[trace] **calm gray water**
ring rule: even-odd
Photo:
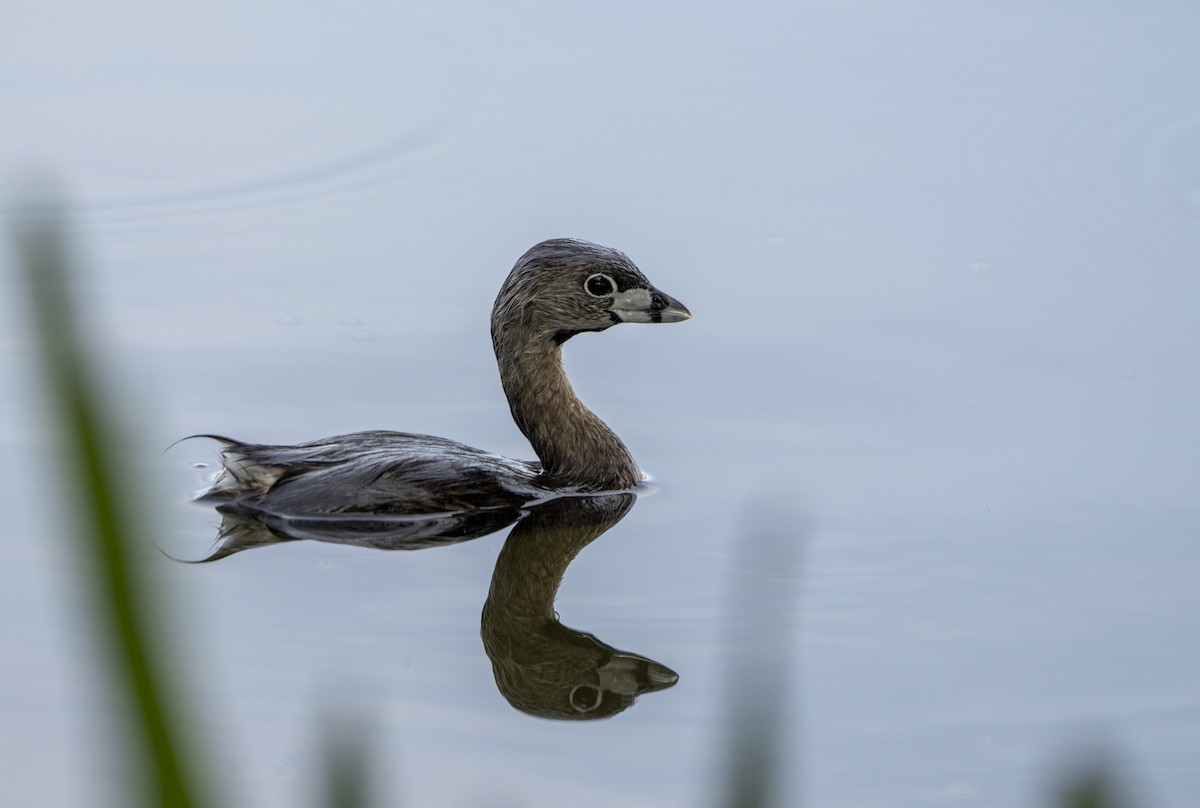
[[[516,712],[497,690],[480,635],[480,615],[504,534],[410,554],[298,541],[192,567],[144,550],[172,598],[170,621],[200,737],[229,805],[303,806],[313,786],[321,705],[346,704],[373,716],[381,791],[416,806],[712,806],[727,732],[728,670],[740,659],[763,660],[763,641],[786,647],[782,805],[852,806],[1039,805],[1062,769],[1098,750],[1156,807],[1192,806],[1200,793],[1200,506],[1196,303],[1200,289],[1200,10],[1193,2],[1016,4],[648,4],[208,5],[202,9],[50,2],[6,8],[0,28],[0,171],[6,183],[34,165],[55,173],[72,201],[89,332],[157,508],[160,546],[190,558],[211,550],[217,516],[185,501],[213,453],[199,441],[161,450],[195,431],[290,443],[369,427],[429,432],[523,458],[529,454],[500,393],[487,334],[491,300],[515,258],[539,239],[570,234],[621,248],[696,318],[670,327],[626,326],[571,341],[566,359],[580,395],[618,431],[658,482],[618,525],[579,553],[556,600],[562,623],[677,670],[680,682],[604,722],[553,722]],[[3,253],[0,431],[7,529],[0,545],[0,780],[5,802],[36,807],[122,803],[114,705],[80,600],[80,569],[65,542],[19,288]],[[798,571],[779,563],[781,542],[802,545]],[[746,595],[784,582],[780,601]]]

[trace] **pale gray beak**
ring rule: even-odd
[[[610,310],[621,322],[649,323],[669,323],[680,322],[691,318],[691,313],[681,302],[652,287],[650,289],[640,288],[631,289],[615,294]]]
[[[652,692],[670,688],[678,682],[679,678],[677,673],[663,665],[647,658],[624,652],[618,652],[613,655],[612,659],[598,669],[600,687],[604,690],[628,696],[633,696],[646,692]]]

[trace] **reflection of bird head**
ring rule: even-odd
[[[539,630],[532,630],[520,637],[507,637],[511,642],[501,649],[485,635],[485,641],[498,688],[512,706],[526,713],[548,718],[571,719],[592,719],[612,716],[631,706],[638,695],[667,688],[677,683],[678,675],[667,667],[645,657],[616,650],[588,633],[573,630],[549,619]]]
[[[668,688],[677,682],[678,674],[648,658],[614,649],[592,635],[562,626],[554,611],[554,598],[567,566],[581,549],[625,516],[635,499],[631,493],[596,497],[559,499],[537,507],[515,526],[499,556],[483,613],[481,632],[499,690],[514,707],[526,713],[549,718],[586,719],[609,717],[629,707],[638,695]]]

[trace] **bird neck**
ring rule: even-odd
[[[532,508],[513,528],[497,558],[484,612],[484,620],[498,630],[503,626],[526,630],[557,621],[554,600],[568,566],[581,550],[624,518],[637,499],[631,492],[594,497],[572,497],[553,500]]]
[[[516,424],[529,441],[540,460],[545,474],[557,482],[590,491],[621,489],[635,486],[641,479],[640,469],[625,445],[607,425],[581,402],[571,386],[563,365],[560,346],[551,339],[523,342],[499,333],[494,342],[502,383]]]

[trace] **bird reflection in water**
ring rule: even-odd
[[[566,628],[556,618],[552,604],[566,567],[580,550],[623,518],[635,500],[634,490],[645,477],[622,440],[577,398],[562,364],[562,344],[580,333],[604,331],[620,323],[678,323],[692,317],[685,305],[657,289],[623,252],[575,239],[554,239],[535,245],[518,260],[501,287],[493,307],[491,329],[498,370],[514,420],[538,455],[538,462],[518,461],[435,436],[385,431],[362,432],[288,446],[249,443],[212,435],[222,444],[222,468],[203,498],[215,502],[224,519],[214,560],[251,547],[304,538],[382,548],[415,549],[476,538],[516,523],[499,557],[483,614],[482,633],[500,690],[516,708],[539,716],[577,719],[610,716],[628,707],[638,694],[670,687],[679,678],[670,669],[642,657],[617,651],[591,635]]]
[[[628,708],[639,694],[670,688],[679,680],[676,672],[646,657],[616,650],[592,635],[561,625],[554,610],[554,598],[569,563],[586,546],[622,519],[633,505],[636,496],[624,493],[605,496],[557,499],[533,509],[513,528],[498,557],[482,618],[482,636],[499,689],[513,706],[527,713],[549,718],[586,719],[608,717]]]
[[[245,550],[294,540],[307,539],[381,549],[419,549],[460,542],[495,532],[515,522],[498,557],[482,614],[481,635],[499,690],[514,708],[532,715],[553,719],[584,720],[610,717],[630,707],[640,694],[667,689],[678,681],[678,675],[666,666],[639,655],[618,650],[590,634],[561,625],[553,604],[566,569],[580,551],[624,518],[637,500],[634,493],[622,492],[601,495],[561,497],[519,510],[502,508],[418,517],[378,516],[286,516],[239,509],[235,503],[221,503],[222,520],[216,550],[203,561],[214,561]]]

